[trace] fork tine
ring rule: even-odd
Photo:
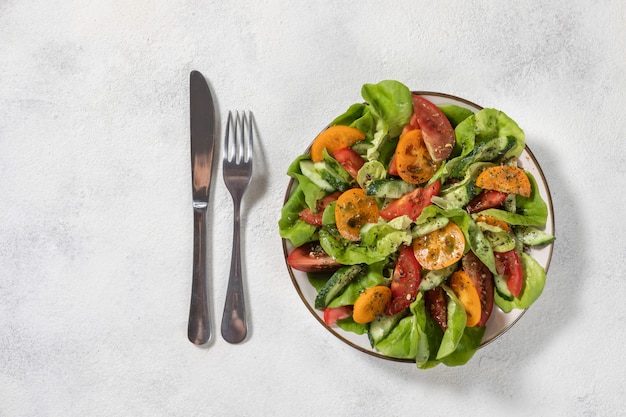
[[[241,112],[237,111],[238,131],[237,140],[237,144],[235,152],[236,152],[236,165],[242,162],[244,158],[245,132],[245,112]]]
[[[253,125],[254,124],[253,113],[250,111],[248,111],[248,125],[249,133],[247,137],[248,139],[246,144],[245,153],[245,162],[251,161],[252,156],[253,144],[254,140],[253,135],[253,130],[254,132]]]
[[[232,161],[235,165],[239,164],[240,158],[242,135],[243,130],[241,127],[242,122],[240,113],[238,110],[234,112],[233,121],[233,145],[232,154],[229,155],[229,161]]]
[[[239,111],[236,111],[235,136],[235,144],[233,152],[234,152],[233,156],[233,160],[235,164],[239,164],[241,159],[241,143],[243,139],[243,135],[244,131],[242,125],[241,115]]]
[[[226,127],[224,143],[224,160],[226,161],[230,160],[230,132],[232,121],[232,113],[233,112],[229,111],[226,123]]]

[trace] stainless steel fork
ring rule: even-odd
[[[233,199],[234,206],[233,237],[232,255],[229,279],[221,326],[221,332],[224,339],[230,343],[241,343],[247,336],[247,322],[241,263],[240,240],[240,208],[243,195],[250,181],[252,172],[253,127],[253,116],[251,112],[239,114],[238,110],[235,114],[229,112],[226,127],[224,146],[223,173],[225,183]]]

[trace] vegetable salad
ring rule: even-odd
[[[283,208],[279,222],[280,235],[294,247],[286,260],[290,267],[307,273],[309,282],[316,290],[315,308],[322,310],[325,324],[359,334],[366,334],[373,349],[388,357],[414,361],[420,369],[430,368],[441,363],[450,366],[464,365],[477,351],[495,307],[505,312],[530,307],[542,293],[546,277],[544,268],[528,253],[528,248],[551,244],[555,238],[544,230],[549,213],[532,174],[518,166],[517,160],[525,147],[524,131],[511,118],[497,109],[482,109],[476,113],[456,105],[437,106],[399,82],[388,80],[362,86],[363,102],[353,104],[313,140],[310,150],[294,159],[287,172],[296,182]]]

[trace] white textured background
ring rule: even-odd
[[[625,223],[626,7],[624,1],[414,1],[309,2],[254,0],[236,2],[186,0],[61,2],[0,0],[0,416],[397,416],[406,415],[625,416],[626,334]],[[359,99],[361,84],[396,78],[416,90],[442,91],[505,111],[525,129],[528,143],[544,170],[552,192],[558,237],[544,295],[511,331],[480,351],[466,367],[419,371],[411,365],[374,359],[341,343],[314,320],[298,298],[285,269],[276,225],[287,179],[284,173],[289,163],[329,121]],[[252,329],[246,344],[231,346],[217,335],[205,349],[186,341],[191,274],[192,222],[189,157],[188,77],[191,69],[201,70],[210,82],[223,120],[227,109],[253,109],[259,129],[254,181],[244,200],[245,270]],[[230,257],[232,204],[218,170],[215,178],[211,211],[211,302],[215,328],[220,321]]]

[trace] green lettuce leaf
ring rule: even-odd
[[[469,154],[474,149],[476,134],[476,116],[472,114],[455,127],[456,144],[452,155],[459,157],[463,157]]]
[[[428,341],[429,353],[428,360],[417,365],[419,369],[429,369],[437,366],[440,362],[436,358],[443,336],[443,332],[438,323],[434,320],[430,314],[427,314],[426,326],[425,327],[424,332]]]
[[[336,223],[335,213],[336,201],[332,201],[334,202],[329,203],[324,210],[322,217],[322,225],[335,225]]]
[[[420,292],[413,303],[411,304],[409,309],[415,318],[414,323],[415,343],[416,341],[415,352],[415,360],[418,367],[428,363],[430,356],[430,351],[429,340],[426,334],[428,315],[423,297],[423,293]]]
[[[449,355],[442,358],[441,362],[448,366],[460,366],[466,364],[474,355],[480,347],[486,328],[485,326],[481,327],[466,327],[455,351]]]
[[[430,322],[427,327],[428,331],[428,337],[431,344],[431,356],[427,362],[418,367],[421,369],[428,369],[442,363],[448,366],[458,366],[463,365],[471,359],[479,348],[482,342],[486,327],[466,327],[459,314],[453,319],[456,323],[453,326],[448,341],[443,339],[441,330],[434,320],[430,319]],[[462,304],[458,305],[454,307],[464,311]],[[437,355],[440,359],[433,358],[433,350]],[[436,345],[438,337],[440,341],[440,345]],[[448,327],[447,334],[452,328]],[[448,326],[452,325],[448,319]]]
[[[299,186],[303,192],[306,205],[314,214],[317,210],[316,204],[318,200],[326,196],[326,192],[307,177],[301,174],[294,174],[294,177],[298,180]]]
[[[299,214],[307,205],[302,187],[298,185],[281,210],[281,217],[278,223],[280,236],[285,239],[288,239],[295,248],[307,242],[312,241],[317,239],[317,228],[299,219]]]
[[[452,104],[447,105],[442,105],[438,106],[443,113],[450,122],[453,128],[454,128],[466,119],[475,113],[471,110],[467,109],[467,108]]]
[[[376,344],[376,349],[386,356],[403,359],[414,359],[422,364],[427,361],[429,356],[428,341],[424,331],[426,324],[426,314],[423,297],[422,293],[419,293],[416,299],[411,305],[409,309],[412,314],[402,319],[398,323],[385,338]]]
[[[300,161],[305,160],[310,160],[310,154],[302,154],[304,155],[299,155],[289,166],[287,170],[287,175],[293,178],[296,178],[294,174],[302,174],[300,167]]]
[[[344,125],[353,127],[358,129],[366,135],[366,140],[372,140],[375,129],[375,122],[369,106],[363,103],[355,103],[348,108],[344,113],[333,120],[329,125]]]
[[[308,154],[298,156],[290,165],[287,171],[287,175],[297,180],[302,192],[304,193],[306,206],[315,212],[317,200],[323,198],[327,193],[302,173],[300,167],[300,162],[303,160],[310,160],[310,155]],[[303,210],[306,207],[302,207]]]
[[[362,88],[362,95],[366,102],[370,104],[371,110],[375,117],[382,121],[386,124],[388,132],[391,137],[398,137],[409,120],[413,112],[412,92],[403,84],[397,81],[391,80],[386,80],[375,84],[365,84]]]
[[[378,159],[380,149],[386,139],[398,137],[409,120],[413,112],[412,93],[405,85],[397,81],[390,80],[386,80],[375,84],[365,84],[362,88],[361,92],[363,97],[370,107],[370,111],[374,118],[375,122],[375,131],[371,141],[372,145],[367,151],[367,160],[373,160]]]
[[[332,275],[332,273],[307,273],[307,279],[314,289],[318,292],[323,288]]]
[[[416,357],[417,347],[417,339],[419,335],[416,331],[415,320],[416,320],[413,314],[402,319],[385,338],[378,343],[375,347],[379,352],[386,356],[402,359],[413,359]]]
[[[351,316],[344,319],[336,321],[336,324],[341,328],[346,331],[355,333],[360,335],[365,334],[368,330],[367,324],[356,323]]]
[[[448,286],[442,285],[448,297],[447,312],[447,328],[444,334],[437,353],[436,359],[439,360],[449,355],[455,351],[464,333],[466,327],[467,317],[464,305],[462,303]]]
[[[361,240],[357,242],[353,242],[342,238],[335,225],[324,225],[319,232],[319,237],[320,243],[324,250],[331,256],[344,265],[367,264],[371,264],[385,260],[388,256],[396,252],[402,244],[410,244],[412,239],[411,234],[409,229],[403,230],[396,229],[387,223],[380,223],[367,228],[367,231],[362,231]]]
[[[515,138],[515,145],[504,155],[505,159],[519,156],[524,149],[525,145],[525,135],[523,131],[517,124],[517,123],[501,111],[490,108],[485,108],[475,114],[476,127],[475,125],[476,137],[476,141],[480,142],[499,137],[511,137]]]
[[[357,181],[361,188],[367,189],[367,187],[372,181],[376,180],[387,179],[387,170],[381,162],[375,160],[365,162],[359,170],[357,174]]]

